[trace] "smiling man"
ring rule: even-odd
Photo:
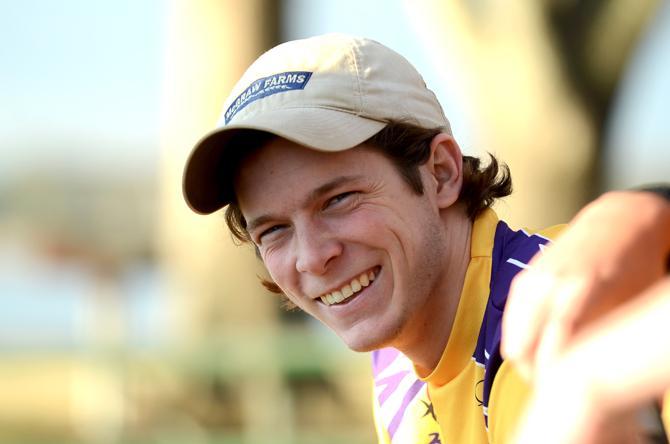
[[[184,173],[184,195],[192,210],[206,215],[226,207],[226,222],[238,240],[253,242],[272,280],[264,284],[330,328],[354,351],[372,351],[375,384],[375,417],[380,443],[470,443],[507,442],[528,392],[525,384],[502,359],[499,350],[502,312],[513,276],[547,243],[555,228],[539,233],[512,230],[489,209],[494,200],[512,192],[510,174],[494,158],[484,167],[478,159],[462,155],[440,105],[419,74],[402,56],[372,40],[332,34],[280,44],[257,59],[238,82],[225,104],[219,127],[200,141],[191,154]]]
[[[354,350],[367,351],[393,344],[402,349],[416,363],[426,368],[434,367],[442,351],[427,345],[424,336],[447,339],[442,327],[451,323],[469,256],[467,246],[469,239],[470,223],[463,211],[452,211],[452,215],[444,215],[445,227],[438,211],[443,207],[446,213],[457,198],[460,179],[460,156],[448,135],[440,135],[435,142],[449,146],[435,148],[452,152],[442,154],[444,174],[450,182],[440,185],[422,170],[423,182],[432,189],[421,195],[412,191],[384,155],[363,143],[350,150],[333,153],[317,152],[280,138],[271,141],[241,164],[235,184],[238,204],[247,224],[247,229],[273,279],[293,303],[331,328]]]

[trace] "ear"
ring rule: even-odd
[[[462,177],[463,168],[462,155],[460,148],[452,136],[445,133],[440,133],[433,138],[430,145],[431,155],[426,165],[436,188],[436,197],[439,208],[446,208],[452,205],[457,201],[461,191],[463,178]]]

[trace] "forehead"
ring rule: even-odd
[[[363,145],[340,152],[323,152],[310,149],[281,138],[276,138],[257,150],[241,162],[237,170],[234,182],[236,196],[242,210],[254,209],[259,204],[266,205],[270,202],[277,203],[278,199],[284,201],[292,198],[296,199],[322,185],[339,177],[362,175],[368,176],[373,172],[379,174],[393,173],[389,160],[376,149]]]

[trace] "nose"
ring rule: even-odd
[[[328,269],[330,263],[336,258],[342,254],[343,247],[341,242],[321,227],[314,226],[304,227],[296,237],[296,249],[297,253],[296,262],[296,268],[298,272],[319,275],[324,274]]]

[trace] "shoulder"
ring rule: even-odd
[[[489,283],[490,293],[480,330],[477,344],[473,358],[485,368],[483,403],[487,409],[491,405],[494,388],[501,384],[505,387],[498,391],[498,398],[505,399],[509,396],[518,397],[519,403],[524,399],[516,394],[525,390],[525,385],[517,383],[519,379],[500,370],[507,369],[507,364],[503,361],[500,350],[502,318],[508,294],[513,278],[523,269],[527,267],[531,259],[545,248],[562,230],[562,226],[555,226],[540,230],[513,230],[505,222],[501,221],[497,224],[493,249],[491,274]],[[518,410],[512,410],[505,415],[515,415]],[[509,402],[516,402],[510,398]]]
[[[492,267],[490,284],[491,290],[491,301],[494,308],[502,311],[504,307],[511,282],[515,275],[523,269],[527,268],[529,262],[535,255],[542,252],[564,229],[566,225],[556,225],[539,230],[526,229],[512,230],[504,221],[500,221],[497,226],[492,255]]]

